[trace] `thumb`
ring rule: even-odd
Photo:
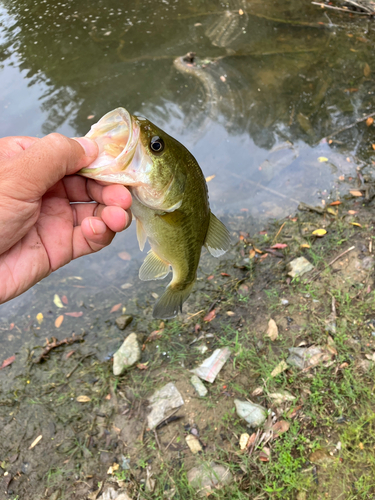
[[[53,133],[37,141],[27,149],[9,159],[9,177],[15,179],[20,189],[28,197],[40,197],[50,188],[66,175],[70,175],[93,162],[98,154],[98,147],[95,141],[85,137],[81,138],[71,139],[57,133]]]

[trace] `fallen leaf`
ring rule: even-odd
[[[211,275],[207,277],[207,280],[212,280],[214,277],[214,275]]]
[[[328,162],[328,158],[324,157],[318,157],[318,161],[321,162]]]
[[[278,243],[270,247],[273,249],[283,249],[287,247],[288,247],[288,245],[283,243]]]
[[[206,315],[203,319],[203,321],[209,322],[213,320],[216,316],[216,309],[211,310],[207,315],[206,313]]]
[[[330,203],[330,206],[334,206],[342,204],[342,202],[338,200]]]
[[[245,433],[241,434],[239,442],[240,449],[243,450],[247,448],[247,445],[250,438],[250,436],[248,433]]]
[[[260,254],[264,254],[262,253],[264,252],[259,249],[255,247],[254,248],[255,252]]]
[[[372,147],[375,151],[375,144],[372,144]]]
[[[241,17],[244,13],[245,12],[241,9],[239,9],[239,15],[241,15]]]
[[[371,73],[371,69],[368,63],[365,63],[364,70],[363,68],[363,73],[366,78],[370,77]]]
[[[63,304],[68,305],[68,300],[66,296],[64,294],[61,299],[63,303]]]
[[[374,119],[372,117],[368,117],[370,118],[367,118],[366,123],[367,126],[371,126],[374,122]]]
[[[249,253],[249,258],[252,259],[254,258],[256,253],[254,249],[251,249]]]
[[[277,365],[271,373],[271,377],[275,377],[284,371],[288,368],[288,364],[283,360]]]
[[[131,256],[128,252],[124,251],[120,252],[119,251],[118,256],[119,258],[126,261],[130,261],[131,260]]]
[[[36,316],[36,318],[38,322],[38,324],[41,324],[43,321],[44,317],[42,313],[38,313]]]
[[[357,214],[357,211],[353,210],[348,210],[348,214],[352,215]]]
[[[225,313],[229,316],[234,316],[235,314],[236,313],[232,311],[228,311]]]
[[[109,467],[108,471],[107,472],[108,475],[111,475],[119,469],[119,464],[117,463],[113,463],[113,465]]]
[[[6,367],[12,364],[15,360],[15,355],[12,356],[3,361],[2,365],[0,366],[0,370],[1,370]]]
[[[91,400],[92,399],[88,396],[82,395],[76,398],[76,401],[82,403],[90,402]]]
[[[39,435],[32,443],[29,448],[29,450],[35,447],[41,440],[43,436],[41,435]]]
[[[150,334],[145,341],[145,343],[147,343],[158,339],[162,337],[163,331],[162,329],[158,329],[160,330],[155,330],[152,332]]]
[[[265,447],[259,454],[259,460],[261,460],[263,462],[269,462],[269,454],[266,450],[265,452]]]
[[[272,428],[274,432],[274,436],[277,437],[281,434],[288,431],[290,427],[290,426],[289,422],[282,420],[275,423]]]
[[[88,115],[87,118],[88,119],[90,120],[94,118],[96,116],[92,114],[90,115]]]
[[[151,294],[154,299],[158,299],[159,297],[159,295],[157,293],[153,292]]]
[[[56,307],[61,308],[65,307],[64,306],[61,301],[60,297],[56,294],[55,293],[53,301],[56,306]]]
[[[111,308],[110,313],[112,313],[117,311],[121,308],[122,304],[123,303],[120,303],[115,305]]]
[[[221,274],[221,276],[226,277],[230,277],[231,275],[227,273],[223,272],[219,274]]]
[[[324,229],[317,229],[312,232],[312,235],[319,237],[322,237],[328,232]]]
[[[9,328],[9,330],[12,330],[14,328],[15,324],[14,323],[10,323]]]
[[[57,317],[55,321],[55,327],[58,328],[60,327],[64,319],[64,315],[61,315]]]
[[[220,75],[220,79],[222,82],[226,82],[226,76],[222,75],[221,77]]]
[[[263,394],[263,388],[261,387],[259,387],[255,389],[251,394],[253,396],[258,396],[262,394]]]
[[[68,316],[77,318],[82,316],[83,314],[82,310],[77,312],[66,312],[65,315]]]
[[[217,176],[215,174],[207,177],[205,178],[206,182],[210,182],[212,180]]]
[[[310,248],[310,245],[308,244],[302,244],[301,243],[300,248]]]
[[[148,362],[146,363],[139,363],[135,366],[140,370],[147,370],[148,368]]]
[[[266,334],[266,336],[270,338],[273,341],[277,339],[278,335],[278,328],[275,321],[271,318],[268,323],[268,328]]]
[[[329,213],[332,215],[336,216],[337,214],[337,212],[332,208],[328,207],[326,210],[328,214]]]
[[[354,222],[350,222],[351,225],[359,227],[361,227],[363,226],[359,223]]]
[[[69,359],[75,352],[75,350],[72,350],[65,355],[65,359]]]
[[[350,194],[353,196],[358,197],[362,197],[363,195],[361,191],[357,190],[350,190]]]

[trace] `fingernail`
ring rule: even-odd
[[[104,234],[107,228],[104,222],[98,219],[94,219],[90,218],[89,221],[90,226],[92,230],[95,235],[100,235]]]
[[[80,144],[83,148],[85,152],[85,154],[89,157],[95,156],[96,157],[98,153],[98,147],[97,143],[93,140],[85,137],[82,137],[78,138],[73,138],[73,141],[74,140]]]

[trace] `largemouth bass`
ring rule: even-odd
[[[131,115],[123,108],[117,108],[104,116],[92,126],[87,136],[99,144],[99,156],[90,166],[80,170],[79,174],[93,179],[127,186],[132,194],[133,201],[131,209],[136,221],[137,238],[142,251],[148,238],[151,247],[139,271],[140,280],[153,280],[166,278],[172,267],[173,277],[165,292],[156,303],[153,312],[153,317],[167,319],[176,316],[189,296],[194,285],[203,244],[213,256],[218,257],[226,252],[230,244],[229,234],[226,228],[211,212],[209,207],[207,186],[202,172],[196,160],[184,146],[146,119]]]

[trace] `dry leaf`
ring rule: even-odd
[[[264,254],[262,253],[264,252],[259,249],[255,247],[254,248],[255,252],[260,254]]]
[[[150,333],[150,334],[145,341],[145,343],[147,343],[158,339],[162,337],[163,329],[159,329],[161,330],[156,330]]]
[[[41,324],[43,321],[44,317],[42,313],[38,313],[36,316],[36,318],[38,322],[38,324]]]
[[[12,322],[11,324],[10,322],[9,329],[10,330],[12,330],[14,328],[15,324]]]
[[[371,69],[368,63],[365,63],[365,64],[364,68],[363,73],[366,78],[370,77],[371,73]]]
[[[94,118],[96,116],[92,114],[90,115],[88,115],[87,118],[88,119],[90,120]]]
[[[66,312],[65,315],[68,316],[77,318],[82,316],[83,314],[83,312],[81,311],[77,312]]]
[[[359,223],[354,222],[350,222],[351,225],[359,227],[361,227],[363,226]]]
[[[240,8],[238,12],[240,13],[238,14],[242,16],[244,13],[245,12],[241,9]]]
[[[43,436],[41,435],[39,435],[32,443],[29,448],[30,449],[34,448],[41,440]]]
[[[2,365],[0,366],[0,370],[1,370],[6,367],[12,364],[15,360],[15,355],[12,356],[3,361]]]
[[[273,341],[277,339],[278,335],[278,328],[275,321],[271,318],[268,323],[268,327],[266,335],[268,337]]]
[[[328,213],[335,216],[337,215],[337,212],[332,208],[329,207],[326,209],[327,213]]]
[[[61,299],[63,303],[63,304],[68,305],[68,300],[66,296],[64,294]]]
[[[370,118],[367,118],[366,123],[367,126],[371,126],[374,122],[374,119],[372,117],[368,117]]]
[[[131,260],[131,256],[128,252],[124,251],[120,252],[119,251],[118,256],[119,258],[126,261],[130,261]]]
[[[276,244],[272,246],[271,245],[271,249],[283,249],[289,246],[287,244],[279,243],[278,243]]]
[[[250,436],[248,433],[245,433],[241,434],[239,442],[240,449],[243,450],[247,448],[247,445],[250,438]]]
[[[153,292],[151,292],[151,294],[154,299],[158,299],[159,297],[159,295],[157,293]]]
[[[357,211],[353,210],[348,210],[348,214],[352,215],[357,214]]]
[[[55,293],[53,301],[56,306],[56,307],[61,308],[63,308],[64,307],[59,296],[56,294]]]
[[[210,182],[212,180],[217,176],[215,174],[207,177],[205,178],[206,182]]]
[[[214,277],[214,275],[211,275],[207,277],[207,280],[212,280]]]
[[[230,277],[231,275],[227,273],[223,272],[219,274],[221,274],[221,276],[226,277]]]
[[[139,363],[135,366],[140,370],[147,370],[148,368],[148,362],[146,363]]]
[[[263,388],[261,387],[259,387],[255,389],[251,394],[253,396],[258,396],[262,394],[263,394]]]
[[[334,206],[342,204],[342,202],[337,200],[338,201],[335,201],[331,203],[330,202],[330,206]]]
[[[269,452],[265,451],[266,449],[267,448],[263,448],[259,455],[259,459],[264,462],[269,462]]]
[[[252,259],[254,258],[256,253],[254,249],[251,249],[249,253],[249,258]]]
[[[229,316],[234,316],[235,314],[236,313],[232,311],[228,311],[225,313]]]
[[[302,244],[301,243],[300,248],[310,248],[310,245],[308,244]]]
[[[372,147],[375,151],[375,144],[372,144]]]
[[[277,365],[271,373],[271,377],[275,377],[287,369],[288,367],[287,363],[283,360]]]
[[[282,420],[275,423],[272,428],[276,437],[283,433],[288,431],[290,427],[290,424],[286,421]]]
[[[110,313],[112,313],[117,311],[121,308],[122,304],[123,303],[120,303],[115,305],[111,308]]]
[[[57,317],[55,321],[55,327],[58,328],[60,327],[64,319],[64,315],[61,315]]]
[[[312,232],[312,235],[319,237],[322,237],[328,232],[324,229],[317,229]]]
[[[362,197],[363,195],[361,191],[357,190],[350,190],[350,194],[353,196],[358,197]]]
[[[214,309],[208,313],[203,319],[204,321],[209,322],[213,320],[216,316],[216,309]]]
[[[82,403],[86,403],[91,401],[91,398],[89,396],[81,395],[76,398],[76,401]]]
[[[328,162],[328,158],[324,157],[318,157],[318,161],[321,162]]]
[[[222,75],[221,77],[220,75],[220,79],[222,82],[226,82],[226,76]]]

